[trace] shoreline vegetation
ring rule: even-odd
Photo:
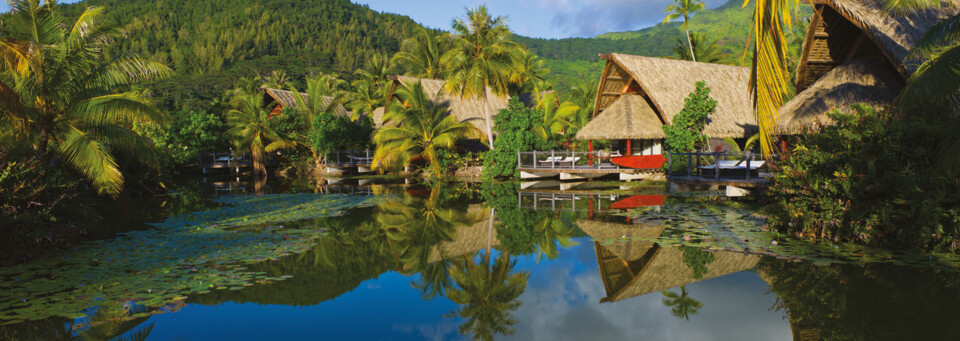
[[[129,52],[144,41],[103,19],[113,8],[109,5],[62,9],[55,1],[14,0],[0,27],[0,205],[0,257],[23,262],[32,258],[35,250],[68,248],[93,231],[104,218],[88,203],[167,193],[206,152],[249,156],[253,178],[278,177],[316,181],[329,162],[325,156],[341,150],[371,150],[373,175],[351,176],[362,179],[399,179],[410,176],[438,181],[468,179],[485,183],[518,179],[517,153],[538,150],[585,150],[610,143],[602,140],[591,146],[574,138],[594,115],[597,82],[589,80],[557,89],[547,62],[516,41],[504,18],[490,14],[485,6],[469,10],[446,32],[422,28],[402,16],[382,15],[352,25],[375,32],[378,42],[359,41],[322,49],[337,51],[309,68],[278,63],[276,70],[266,75],[248,74],[233,78],[231,90],[189,95],[169,89],[171,76],[199,75],[197,69],[221,67],[225,57],[203,59],[207,64],[191,65],[174,49],[163,55],[137,56]],[[956,36],[959,18],[956,14],[933,26],[904,60],[917,63],[896,102],[887,107],[856,105],[828,114],[830,124],[819,123],[796,135],[778,137],[774,110],[794,95],[794,68],[805,41],[788,23],[795,21],[783,0],[755,0],[759,23],[754,33],[751,91],[755,92],[759,126],[757,152],[781,154],[771,186],[759,199],[772,229],[803,239],[858,243],[878,247],[956,253],[960,247],[960,171],[960,139],[953,134],[957,126],[955,98],[960,78],[955,67],[960,49]],[[717,104],[702,81],[684,106],[684,125],[664,126],[669,152],[687,152],[710,145],[702,130]],[[730,59],[713,36],[687,31],[675,42],[673,58],[719,63]],[[284,47],[246,36],[237,39],[250,45],[230,47],[240,64],[257,53],[277,55]],[[437,84],[450,101],[475,103],[477,115],[463,121],[430,90]],[[669,8],[668,22],[677,17],[695,24],[700,2],[683,0]],[[899,16],[940,4],[918,2],[912,8],[890,7]],[[665,187],[663,183],[623,184],[631,190]],[[157,24],[138,20],[132,23],[142,30]],[[290,95],[287,103],[271,93]]]

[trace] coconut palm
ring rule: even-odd
[[[431,79],[440,79],[445,77],[447,73],[446,69],[441,61],[442,57],[449,50],[449,39],[443,39],[434,32],[425,28],[419,28],[415,36],[404,40],[401,45],[400,51],[395,54],[391,60],[391,64],[396,67],[401,67],[410,76]]]
[[[264,153],[292,146],[291,142],[283,140],[271,126],[270,113],[264,106],[264,96],[257,94],[243,95],[236,99],[236,107],[225,114],[227,123],[231,128],[224,134],[233,141],[237,149],[237,153],[250,153],[254,175],[259,176],[267,175],[264,163]]]
[[[399,87],[396,92],[400,100],[392,102],[384,117],[384,122],[394,122],[396,126],[386,126],[379,129],[374,136],[374,141],[377,145],[373,162],[375,168],[400,168],[416,158],[422,158],[429,163],[434,176],[440,176],[440,171],[437,153],[439,149],[453,149],[458,141],[469,138],[481,138],[481,133],[469,122],[459,122],[449,115],[446,108],[434,103],[424,92],[422,85],[418,83],[410,87]]]
[[[447,90],[464,98],[480,97],[484,104],[484,115],[487,129],[486,133],[490,149],[494,148],[492,116],[487,99],[489,90],[493,96],[506,96],[509,90],[510,76],[516,63],[518,45],[509,40],[511,33],[503,17],[491,17],[486,6],[481,6],[476,9],[467,11],[467,19],[456,19],[453,23],[451,38],[451,50],[444,55],[443,62],[450,71],[445,84]]]
[[[721,49],[717,40],[710,40],[708,36],[703,33],[695,32],[690,34],[689,41],[696,56],[700,62],[709,63],[727,64],[727,61],[733,57],[732,54],[727,53]],[[696,61],[687,46],[683,43],[681,39],[677,38],[672,49],[676,59],[692,61]]]
[[[671,307],[671,313],[675,316],[689,321],[689,315],[696,315],[703,304],[699,301],[689,296],[684,286],[680,286],[680,294],[665,290],[661,292],[664,297],[663,304],[668,307]]]
[[[688,25],[690,17],[700,10],[704,9],[704,4],[698,0],[674,0],[674,3],[667,6],[665,10],[668,14],[663,21],[664,24],[671,22],[679,18],[683,19],[680,29],[685,31],[688,43],[690,55],[692,61],[697,61]]]
[[[20,145],[30,145],[43,161],[56,158],[85,177],[100,194],[117,195],[125,182],[113,154],[120,151],[132,159],[152,165],[156,165],[156,158],[150,142],[129,128],[135,123],[163,123],[166,114],[154,107],[146,94],[139,91],[121,91],[135,84],[160,80],[172,73],[166,66],[134,57],[104,58],[104,52],[114,44],[118,31],[100,24],[104,12],[102,8],[87,8],[72,26],[65,26],[54,1],[48,1],[41,5],[38,0],[14,0],[9,2],[12,9],[7,20],[12,35],[3,41],[2,58],[7,67],[0,74],[0,83],[15,86],[2,94],[3,113],[18,121],[22,130],[15,142]]]
[[[297,114],[301,115],[303,124],[302,131],[307,132],[314,131],[317,118],[326,113],[338,113],[339,106],[345,100],[346,94],[340,91],[331,91],[329,78],[324,76],[306,79],[307,86],[305,90],[306,96],[295,88],[289,87],[297,104]],[[314,148],[312,144],[306,142],[307,139],[305,135],[295,141],[289,141],[306,147],[310,150],[316,164],[318,166],[324,161],[322,156],[319,151]],[[291,147],[290,144],[285,147]]]
[[[546,62],[537,55],[521,49],[517,53],[517,57],[516,62],[509,75],[509,94],[516,96],[524,94],[538,94],[551,88],[551,86],[545,78],[551,72],[546,67]]]
[[[543,116],[543,125],[536,129],[536,133],[545,140],[549,140],[552,135],[563,135],[570,128],[575,128],[573,121],[577,113],[580,111],[580,107],[571,102],[564,102],[560,103],[559,96],[556,92],[548,92],[543,94],[537,94],[538,98],[536,108]]]
[[[452,315],[466,319],[457,329],[462,335],[472,334],[475,340],[492,340],[496,334],[511,335],[515,331],[512,326],[516,321],[511,314],[523,304],[517,299],[525,290],[529,276],[528,272],[511,273],[517,261],[512,260],[509,253],[504,252],[499,255],[491,266],[489,262],[490,253],[480,257],[480,264],[465,258],[455,264],[451,276],[457,286],[448,290],[447,297],[459,306]]]
[[[749,84],[754,100],[760,137],[761,153],[766,156],[772,155],[773,148],[772,139],[775,133],[776,123],[779,117],[779,110],[782,106],[786,97],[792,92],[791,79],[791,73],[787,68],[787,58],[789,54],[790,42],[784,33],[792,29],[791,4],[798,5],[799,0],[756,0],[751,40],[754,44],[751,75]]]
[[[573,119],[574,126],[579,129],[585,126],[591,118],[594,111],[594,105],[596,98],[599,84],[598,80],[592,79],[584,80],[570,88],[570,94],[573,103],[577,105],[580,109]]]

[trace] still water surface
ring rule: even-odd
[[[277,339],[448,340],[481,338],[529,340],[731,340],[908,339],[943,340],[960,338],[960,281],[953,258],[893,253],[841,245],[813,245],[765,232],[751,205],[705,193],[670,193],[659,187],[626,190],[598,183],[559,187],[504,184],[374,184],[357,180],[322,187],[240,183],[195,185],[170,196],[130,206],[153,224],[144,226],[121,219],[138,228],[113,238],[91,243],[52,258],[0,270],[0,339],[165,340],[268,340]]]

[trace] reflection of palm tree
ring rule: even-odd
[[[573,240],[576,230],[571,226],[564,223],[561,219],[554,217],[545,217],[536,225],[537,237],[534,241],[538,250],[538,263],[544,255],[548,259],[555,259],[558,255],[559,248],[568,248],[579,244]]]
[[[672,307],[671,311],[674,316],[688,320],[690,315],[696,315],[698,311],[703,305],[700,301],[688,296],[685,286],[681,286],[680,294],[665,290],[661,292],[664,296],[663,304],[668,307]]]
[[[430,256],[436,245],[440,243],[454,240],[457,232],[456,228],[475,224],[483,220],[485,211],[471,212],[461,209],[445,207],[445,203],[440,199],[441,187],[433,188],[428,199],[409,197],[405,200],[388,202],[380,205],[380,212],[377,217],[377,222],[381,231],[387,238],[393,251],[397,254],[402,265],[402,271],[406,273],[420,273],[422,282],[414,283],[414,287],[421,289],[425,297],[433,297],[443,294],[445,288],[449,287],[450,279],[449,273],[450,261],[442,260],[430,264]]]
[[[484,255],[480,263],[476,263],[465,258],[456,264],[450,274],[458,287],[448,290],[447,297],[452,301],[460,305],[453,315],[467,319],[457,330],[462,334],[473,334],[475,340],[492,340],[495,334],[510,335],[515,331],[512,325],[517,322],[512,318],[512,312],[520,307],[522,302],[517,299],[525,290],[529,275],[528,272],[511,273],[516,262],[510,259],[509,253],[501,253],[495,260],[493,266],[489,265],[489,254]]]

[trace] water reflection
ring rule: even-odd
[[[742,252],[694,246],[707,239],[737,239],[718,225],[742,222],[742,214],[705,201],[688,202],[683,198],[668,198],[662,193],[553,193],[550,204],[528,209],[530,192],[507,182],[479,185],[445,184],[389,186],[350,184],[323,187],[336,198],[360,192],[382,198],[375,206],[350,209],[347,215],[331,217],[294,211],[284,215],[302,217],[280,229],[266,225],[260,233],[282,239],[294,229],[314,231],[296,254],[245,265],[245,271],[263,278],[290,277],[284,281],[193,294],[171,306],[151,307],[118,296],[83,311],[84,318],[50,318],[0,327],[0,339],[100,339],[145,337],[153,332],[158,338],[189,337],[191,329],[179,329],[161,321],[185,321],[203,309],[226,314],[239,307],[265,307],[257,313],[268,320],[276,307],[304,307],[292,314],[340,315],[361,312],[358,323],[381,331],[368,338],[414,338],[405,332],[426,326],[379,325],[365,319],[381,310],[421,314],[440,339],[455,338],[443,330],[478,339],[523,338],[556,332],[559,338],[614,339],[679,333],[684,339],[767,338],[778,336],[800,340],[827,339],[954,339],[960,336],[953,325],[960,317],[960,276],[943,268],[909,268],[887,264],[819,266]],[[378,286],[389,285],[398,276],[402,283],[389,289],[388,299],[410,291],[418,298],[396,308],[393,300],[369,299]],[[694,207],[701,232],[688,244],[679,243],[692,234],[676,226],[692,224],[676,207]],[[730,291],[748,292],[751,301],[719,300]],[[267,195],[272,209],[295,196]],[[135,282],[145,279],[131,271],[123,278]],[[2,318],[9,306],[0,306],[0,323],[11,322]],[[44,281],[56,284],[55,268]],[[285,328],[304,328],[302,337],[310,337],[305,324]],[[728,313],[748,309],[750,317]],[[631,330],[623,334],[607,334],[611,329]],[[267,186],[272,191],[297,187]],[[533,202],[547,203],[539,193]],[[136,257],[136,252],[111,257]],[[740,316],[736,323],[720,323]],[[52,290],[38,285],[35,291]],[[17,303],[18,309],[33,303]],[[758,316],[768,325],[758,324]]]

